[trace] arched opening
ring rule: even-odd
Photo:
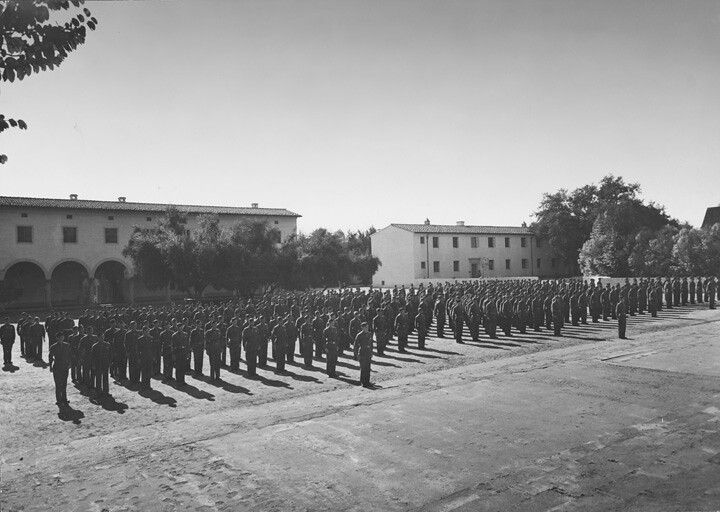
[[[84,266],[78,262],[68,261],[60,264],[53,270],[51,278],[51,301],[53,307],[69,306],[87,304],[89,285],[88,273]]]
[[[45,289],[46,280],[44,271],[35,263],[25,261],[16,263],[7,269],[3,285],[4,291],[9,307],[27,308],[44,307],[46,298]]]
[[[97,290],[97,299],[99,303],[118,303],[125,302],[126,298],[125,287],[125,277],[126,267],[122,263],[115,261],[106,261],[99,265],[95,271],[95,275]]]

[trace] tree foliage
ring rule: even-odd
[[[224,227],[217,215],[200,216],[191,227],[185,215],[171,207],[153,228],[136,228],[123,254],[132,261],[136,274],[148,288],[155,289],[169,285],[198,297],[208,285],[246,295],[263,287],[275,284],[290,288],[337,286],[342,283],[369,283],[380,262],[370,254],[370,236],[375,230],[351,232],[346,235],[341,231],[332,233],[322,227],[307,235],[292,236],[279,244],[279,231],[261,222],[246,222]]]
[[[536,220],[532,227],[539,238],[547,241],[555,255],[576,271],[617,275],[625,274],[629,268],[629,259],[633,251],[638,233],[645,229],[655,231],[668,224],[677,225],[665,212],[664,208],[653,203],[646,203],[639,197],[641,190],[638,183],[626,183],[622,177],[607,175],[597,184],[586,185],[571,192],[563,189],[551,194],[545,194],[535,215]]]
[[[88,29],[95,30],[97,22],[88,8],[83,7],[83,0],[5,0],[0,3],[0,80],[11,83],[42,71],[56,69],[72,51],[85,42]],[[26,124],[23,120],[7,119],[0,115],[0,132],[11,127],[26,129]],[[0,157],[0,164],[4,164],[8,158],[3,153]]]

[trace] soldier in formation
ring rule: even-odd
[[[154,376],[183,385],[188,373],[202,374],[205,354],[210,362],[210,380],[219,382],[224,355],[229,347],[229,370],[238,371],[244,358],[248,376],[255,376],[258,368],[267,368],[270,349],[275,372],[284,373],[286,363],[293,364],[297,348],[307,368],[313,367],[315,361],[323,361],[328,376],[337,377],[337,361],[350,348],[360,363],[361,383],[369,386],[372,351],[383,357],[394,340],[398,352],[406,352],[412,335],[417,342],[417,349],[425,350],[433,321],[437,338],[442,338],[447,324],[458,344],[484,336],[491,340],[498,339],[498,328],[504,337],[550,329],[558,338],[566,328],[587,323],[589,315],[593,324],[616,320],[620,339],[626,336],[627,317],[647,314],[656,316],[665,309],[696,303],[715,309],[718,291],[717,278],[637,278],[614,284],[573,279],[548,281],[532,280],[454,282],[437,285],[364,291],[348,289],[317,292],[269,292],[262,296],[221,302],[118,307],[83,312],[76,323],[64,313],[52,312],[42,324],[39,318],[22,313],[15,329],[6,319],[0,326],[0,343],[9,348],[19,336],[21,353],[28,361],[41,363],[45,337],[50,343],[53,376],[57,371],[58,403],[66,400],[62,384],[65,369],[74,382],[92,389],[100,397],[109,394],[110,377],[147,390]]]

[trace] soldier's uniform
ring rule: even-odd
[[[415,326],[417,333],[418,349],[425,349],[425,340],[427,333],[427,325],[425,315],[421,308],[415,317]]]
[[[436,329],[438,338],[444,338],[444,329],[446,321],[445,310],[445,300],[441,298],[436,301],[434,309],[434,313],[436,320]]]
[[[245,350],[245,354],[247,370],[247,374],[250,376],[256,375],[258,341],[257,326],[250,324],[242,330],[242,343]]]
[[[173,332],[169,326],[160,333],[160,341],[162,349],[163,369],[162,374],[163,376],[163,380],[171,380],[173,371],[173,356],[172,343],[171,339]]]
[[[55,384],[56,404],[61,406],[69,403],[67,399],[67,385],[68,375],[71,364],[71,350],[70,346],[66,341],[64,335],[60,335],[56,338],[56,342],[49,348],[49,355],[50,369],[53,374]]]
[[[238,325],[236,320],[233,320],[233,322],[228,328],[225,336],[230,350],[230,368],[234,370],[238,370],[241,357],[242,345],[242,331]]]
[[[16,334],[15,327],[9,322],[5,321],[1,327],[0,325],[0,343],[3,349],[3,359],[5,367],[12,367],[12,348],[15,342]]]
[[[100,396],[107,396],[109,393],[109,370],[111,358],[110,357],[110,345],[103,340],[98,339],[94,337],[96,340],[90,349],[93,367],[94,387],[98,392]]]
[[[302,323],[299,330],[300,344],[300,351],[303,358],[304,364],[307,367],[313,367],[313,341],[312,328],[309,318],[304,323]]]
[[[356,359],[358,359],[360,363],[360,384],[365,387],[369,387],[370,385],[371,365],[373,345],[372,335],[367,331],[366,327],[358,333],[354,341],[354,350]]]
[[[324,346],[326,354],[326,367],[327,375],[331,378],[336,377],[336,367],[340,343],[340,339],[339,332],[334,322],[329,322],[323,333],[324,337]]]
[[[189,351],[189,336],[184,330],[183,326],[178,326],[178,329],[172,334],[171,339],[173,364],[175,368],[176,381],[180,384],[185,384],[185,375],[187,371],[187,367]]]
[[[560,336],[563,325],[564,320],[562,299],[557,294],[552,300],[551,306],[553,327],[554,332],[554,336]]]
[[[616,305],[616,314],[618,322],[618,335],[620,339],[625,339],[626,335],[626,320],[627,322],[626,313],[626,306],[622,300]]]
[[[224,342],[220,333],[216,326],[212,325],[205,333],[205,347],[209,358],[210,366],[210,379],[215,381],[220,380],[221,354],[221,345],[224,346]]]
[[[408,322],[407,313],[403,310],[401,310],[396,317],[394,322],[395,330],[398,340],[398,351],[402,353],[406,351],[405,348],[407,346],[408,338]]]
[[[146,327],[137,340],[137,346],[140,370],[140,379],[142,387],[146,389],[150,389],[151,378],[154,372],[153,370],[154,350],[153,341],[148,329]]]
[[[204,352],[205,341],[203,328],[201,326],[199,322],[190,333],[190,344],[193,356],[194,367],[193,369],[195,374],[202,375],[203,370]]]
[[[276,370],[279,372],[283,372],[285,368],[285,364],[287,344],[287,333],[284,325],[278,319],[278,323],[273,328],[271,332],[273,356],[276,366]]]

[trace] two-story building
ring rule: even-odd
[[[92,303],[131,302],[135,300],[151,300],[168,296],[169,290],[148,290],[133,275],[132,264],[122,253],[136,227],[153,227],[170,206],[186,214],[190,230],[202,214],[218,215],[221,225],[228,226],[245,221],[260,221],[277,230],[282,241],[297,232],[297,214],[282,208],[260,208],[257,203],[247,207],[180,205],[128,202],[123,196],[114,201],[82,200],[73,194],[67,199],[0,197],[0,280],[8,288],[20,290],[21,296],[13,303],[13,307],[62,306]]]
[[[549,253],[528,227],[466,225],[462,220],[453,225],[436,225],[427,220],[422,224],[392,224],[371,235],[372,254],[380,259],[381,266],[373,278],[373,286],[407,285],[422,279],[454,279],[545,276],[559,273],[560,265],[555,257],[547,257]]]

